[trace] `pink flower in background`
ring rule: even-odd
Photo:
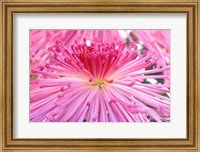
[[[149,51],[152,51],[157,53],[159,59],[158,60],[159,63],[158,64],[163,67],[170,64],[170,30],[133,30],[130,32],[135,35],[138,40],[139,43],[143,43],[141,44],[146,47]]]
[[[160,56],[156,51],[148,50],[139,50],[136,44],[130,40],[129,48],[123,41],[123,39],[117,30],[79,30],[71,31],[62,30],[72,37],[68,41],[63,38],[57,37],[55,43],[49,42],[42,47],[46,49],[44,55],[49,54],[49,60],[44,60],[36,66],[31,66],[31,73],[38,76],[30,82],[30,118],[31,122],[42,122],[46,121],[59,122],[81,122],[85,121],[90,122],[134,122],[167,121],[170,117],[170,100],[169,96],[170,92],[170,67],[166,64],[163,66],[158,66]],[[37,40],[35,36],[35,41]]]

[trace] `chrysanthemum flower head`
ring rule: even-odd
[[[170,99],[164,95],[170,93],[169,75],[165,75],[164,72],[169,72],[169,66],[161,67],[156,65],[158,58],[157,54],[152,51],[142,51],[142,55],[138,55],[138,50],[136,45],[132,41],[129,48],[126,47],[126,44],[120,41],[112,43],[105,41],[107,40],[97,41],[98,39],[91,40],[84,38],[82,43],[75,42],[70,48],[66,48],[61,41],[57,40],[55,44],[47,49],[52,53],[52,63],[40,66],[31,70],[32,73],[39,75],[36,80],[31,81],[30,110],[30,120],[33,122],[51,121],[56,122],[81,122],[85,121],[90,122],[134,122],[165,121],[169,118],[170,110]],[[147,79],[162,79],[164,83],[158,83],[154,84],[148,83]]]

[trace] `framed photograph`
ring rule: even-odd
[[[199,152],[200,136],[199,129],[200,125],[199,82],[200,65],[199,40],[200,36],[199,31],[199,9],[200,0],[180,1],[161,0],[141,1],[127,0],[123,1],[117,0],[110,1],[98,0],[94,2],[90,0],[65,1],[59,0],[1,0],[1,23],[0,28],[1,33],[0,70],[1,75],[0,102],[0,130],[1,139],[0,150],[5,151],[130,151],[147,151],[152,152],[156,151]]]

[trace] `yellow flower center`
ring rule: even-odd
[[[102,86],[100,85],[105,85],[107,84],[103,81],[96,81],[92,83],[92,86],[98,86],[96,85]]]

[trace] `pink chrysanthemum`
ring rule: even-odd
[[[33,122],[42,122],[46,121],[61,122],[81,122],[85,121],[90,122],[134,122],[165,121],[169,119],[170,111],[170,98],[165,96],[170,93],[169,74],[170,67],[168,66],[163,67],[156,64],[159,57],[154,51],[142,51],[142,55],[138,55],[137,47],[132,41],[129,48],[122,42],[107,43],[103,41],[101,42],[96,39],[92,41],[84,39],[82,43],[75,42],[70,48],[66,48],[61,41],[56,41],[56,44],[47,49],[53,54],[51,58],[54,62],[39,66],[36,68],[32,68],[31,72],[40,76],[36,80],[32,80],[30,84],[31,91],[30,92],[30,120]],[[162,79],[162,83],[158,83],[154,84],[148,83],[147,79]]]

